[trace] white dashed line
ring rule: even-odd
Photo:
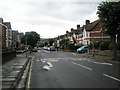
[[[73,62],[72,61],[73,64],[78,65],[89,70],[93,70],[90,68],[77,63]]]
[[[94,62],[92,63],[99,64],[108,65],[112,66],[112,64],[110,63],[102,63],[98,62]]]
[[[39,61],[38,59],[37,61]]]
[[[48,61],[51,62],[55,62],[59,61],[54,58],[49,58],[47,59],[41,59],[41,60],[43,63]]]
[[[112,76],[105,74],[102,75],[105,76],[117,81],[120,81],[120,79],[118,79]]]

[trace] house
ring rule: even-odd
[[[9,22],[3,22],[4,25],[7,26],[6,33],[6,46],[10,48],[11,46],[12,48],[12,32],[11,23]]]
[[[79,24],[78,26],[77,24],[77,28],[75,29],[71,28],[71,32],[67,32],[69,41],[69,43],[73,44],[74,43],[76,45],[81,45],[82,43],[82,29]]]
[[[110,36],[104,33],[102,33],[103,29],[103,25],[105,25],[99,20],[97,20],[91,23],[90,22],[89,20],[86,20],[86,24],[84,25],[83,26],[83,32],[82,43],[85,45],[87,45],[93,42],[93,41],[96,42],[102,40],[110,40]]]
[[[74,37],[76,41],[76,44],[74,45],[81,45],[82,43],[82,27],[79,26],[81,25],[77,25],[77,29],[74,29]]]
[[[13,49],[16,49],[18,46],[19,39],[18,35],[18,31],[16,30],[12,30],[12,34],[13,44],[12,42],[13,46]]]
[[[6,47],[6,35],[7,25],[6,27],[3,23],[3,19],[1,17],[0,20],[0,37],[1,41],[0,39],[0,44],[2,47],[2,49],[5,49]]]

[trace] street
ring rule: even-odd
[[[40,50],[37,52],[33,52],[32,54],[34,57],[32,64],[30,75],[30,80],[28,81],[29,85],[29,88],[119,88],[120,86],[120,72],[118,72],[118,70],[120,63],[110,61],[100,60],[99,59],[99,58],[96,60],[88,58],[82,57],[79,54],[70,52],[63,52]]]

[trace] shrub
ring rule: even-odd
[[[100,44],[100,49],[103,50],[108,50],[108,47],[111,42],[108,40],[103,40]]]
[[[92,44],[91,42],[88,46],[91,50],[92,48]]]
[[[74,44],[68,44],[67,47],[67,49],[72,50],[74,49]]]
[[[113,48],[113,44],[111,42],[108,46],[109,50],[112,50]]]
[[[87,46],[91,49],[93,48],[93,44],[94,44],[94,48],[97,49],[100,47],[100,42],[99,41],[97,42],[91,43]]]

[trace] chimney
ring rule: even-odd
[[[70,33],[68,32],[70,31],[66,31],[66,34]]]
[[[71,32],[75,31],[73,30],[75,29],[71,28]]]
[[[3,18],[0,18],[0,22],[3,23]]]
[[[77,29],[81,28],[80,27],[80,25],[77,25]]]
[[[89,20],[86,20],[86,25],[91,23],[90,22]]]

